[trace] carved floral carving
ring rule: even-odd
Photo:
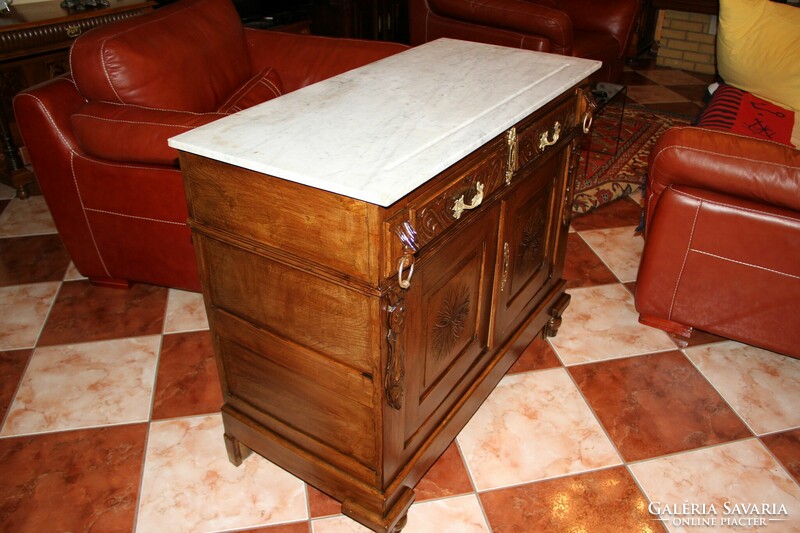
[[[433,342],[436,358],[442,358],[449,354],[464,331],[465,325],[471,306],[471,296],[469,288],[463,283],[457,287],[452,287],[443,301],[442,305],[437,314],[437,320],[433,327]]]
[[[384,381],[384,385],[387,401],[391,407],[399,410],[402,406],[405,372],[401,339],[403,331],[405,318],[405,304],[400,289],[395,289],[387,295],[388,304],[387,308],[388,330],[387,337],[388,351]]]

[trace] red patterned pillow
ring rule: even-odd
[[[277,72],[272,68],[266,68],[249,80],[232,95],[219,107],[218,111],[222,113],[234,113],[272,99],[283,94],[283,89],[281,80]]]

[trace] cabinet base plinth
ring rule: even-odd
[[[347,516],[376,532],[381,533],[399,533],[405,526],[407,522],[407,513],[415,497],[414,490],[405,487],[394,505],[383,515],[371,511],[360,505],[353,500],[345,500],[342,504],[342,512]]]

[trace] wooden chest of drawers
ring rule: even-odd
[[[534,336],[555,333],[568,300],[561,275],[567,236],[571,185],[585,105],[581,88],[591,63],[521,120],[508,121],[499,106],[500,132],[407,191],[398,187],[397,198],[375,202],[277,177],[278,171],[262,172],[204,154],[203,143],[216,135],[230,135],[239,119],[171,140],[180,150],[192,226],[225,399],[222,410],[229,456],[237,465],[252,449],[342,502],[342,512],[378,532],[402,529],[416,483],[455,437]],[[403,156],[381,166],[387,172],[409,158]]]

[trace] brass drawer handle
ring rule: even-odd
[[[583,131],[586,135],[590,131],[593,120],[593,115],[592,113],[587,111],[584,115],[583,120]]]
[[[81,35],[82,31],[80,26],[78,25],[71,25],[66,27],[66,33],[69,38],[75,38]]]
[[[552,139],[548,141],[548,132],[543,132],[540,137],[539,149],[542,150],[557,143],[560,136],[561,127],[560,122],[556,121],[553,127]]]
[[[408,289],[414,272],[414,255],[406,254],[401,257],[398,264],[398,282],[399,286],[403,289]],[[403,280],[403,271],[407,266],[410,267],[408,273],[407,277]]]
[[[464,202],[464,195],[463,195],[457,199],[453,207],[453,217],[459,220],[463,212],[463,211],[477,208],[482,202],[483,198],[484,186],[481,182],[476,182],[476,193],[469,205]]]

